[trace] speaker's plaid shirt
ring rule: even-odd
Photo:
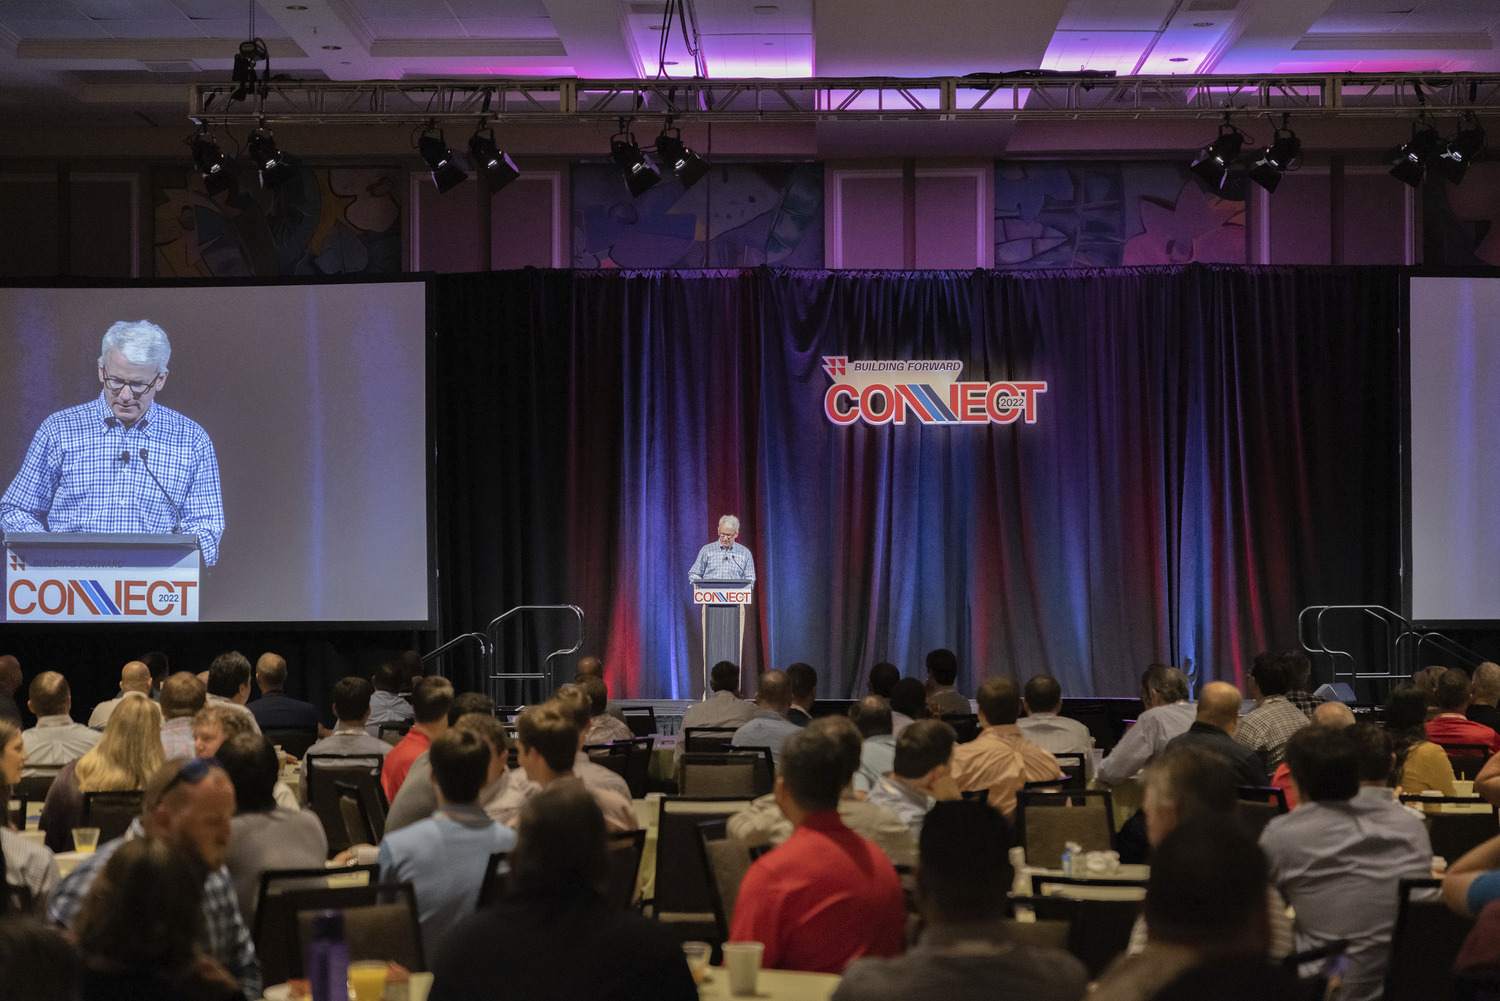
[[[748,548],[736,542],[727,550],[719,542],[712,542],[701,549],[689,573],[690,581],[745,580],[753,583],[756,579],[754,560]]]
[[[19,471],[0,501],[0,527],[9,532],[112,532],[166,534],[173,530],[173,509],[146,470],[146,462],[182,511],[181,532],[198,535],[204,564],[214,565],[225,524],[216,454],[208,434],[193,421],[155,401],[134,425],[127,427],[111,412],[103,392],[93,401],[52,414],[39,427]],[[140,459],[141,448],[147,449],[147,460]]]

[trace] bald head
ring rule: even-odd
[[[283,690],[287,676],[287,665],[284,658],[273,652],[265,652],[258,658],[255,669],[256,681],[262,692]]]
[[[9,655],[0,655],[0,691],[7,695],[14,695],[21,685],[22,681],[22,674],[19,662],[16,657]]]
[[[604,674],[604,666],[602,660],[595,656],[587,656],[579,660],[576,670],[576,677],[591,676],[603,680]]]
[[[783,671],[771,670],[760,675],[756,701],[761,708],[775,711],[784,714],[790,709],[792,702],[792,694],[789,679]]]
[[[1197,706],[1197,720],[1214,726],[1232,733],[1237,726],[1242,700],[1241,691],[1231,684],[1224,682],[1211,682],[1202,688]]]
[[[123,692],[136,692],[147,695],[151,689],[152,679],[149,666],[140,661],[132,661],[125,664],[121,669],[120,687]]]
[[[1337,729],[1341,729],[1352,725],[1357,721],[1351,709],[1343,703],[1330,701],[1321,704],[1315,708],[1311,716],[1311,723]]]
[[[1484,662],[1477,666],[1472,677],[1472,704],[1495,706],[1500,700],[1500,666],[1493,662]]]

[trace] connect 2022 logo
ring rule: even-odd
[[[823,368],[834,381],[825,394],[824,407],[827,418],[837,425],[849,425],[861,420],[869,424],[905,424],[910,417],[923,424],[1010,424],[1020,420],[1029,425],[1038,421],[1038,397],[1048,389],[1045,381],[983,382],[958,382],[963,363],[951,360],[850,360],[845,356],[825,356]]]

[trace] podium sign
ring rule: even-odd
[[[120,533],[7,533],[4,538],[4,602],[0,609],[0,620],[56,622],[154,620],[197,622],[199,611],[200,560],[197,536]]]
[[[704,668],[703,699],[709,696],[709,672],[714,664],[724,660],[740,665],[745,619],[745,608],[751,604],[754,583],[743,579],[693,582],[693,601],[702,609]]]

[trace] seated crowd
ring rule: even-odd
[[[1235,685],[1212,681],[1192,701],[1189,680],[1174,667],[1152,663],[1139,679],[1143,711],[1106,754],[1095,750],[1096,730],[1064,714],[1063,691],[1054,677],[984,676],[971,700],[958,691],[959,660],[944,649],[926,657],[925,679],[903,678],[891,663],[870,669],[867,694],[845,712],[820,713],[817,670],[803,662],[760,674],[753,702],[742,698],[738,667],[714,665],[707,698],[686,710],[682,727],[713,727],[775,761],[773,790],[729,810],[723,834],[746,862],[724,915],[729,940],[761,943],[764,968],[842,975],[833,996],[841,1001],[968,997],[1111,1001],[1205,997],[1308,997],[1338,960],[1330,996],[1345,1001],[1382,998],[1402,881],[1434,876],[1430,815],[1399,802],[1398,794],[1455,794],[1452,754],[1483,747],[1474,794],[1500,805],[1500,666],[1436,670],[1391,690],[1379,725],[1307,692],[1310,665],[1301,653],[1258,655],[1248,675],[1249,709]],[[410,885],[434,998],[697,998],[675,924],[655,920],[638,881],[634,907],[607,895],[611,845],[640,834],[630,783],[587,749],[632,738],[597,658],[585,658],[576,680],[503,724],[490,697],[421,673],[414,655],[332,685],[330,715],[289,695],[283,657],[217,656],[203,676],[171,671],[160,653],[124,665],[117,693],[76,724],[68,679],[40,671],[25,692],[36,725],[24,730],[0,690],[0,793],[43,787],[38,836],[1,823],[0,998],[258,1000],[265,986],[256,941],[264,873],[366,863],[378,882]],[[1121,857],[1150,863],[1130,940],[1092,968],[1024,921],[1033,899],[1018,831],[1032,788],[1057,791],[1083,786],[1119,793],[1138,788],[1142,807],[1110,833]],[[1500,902],[1500,832],[1448,864],[1440,895],[1455,913],[1475,917]],[[71,851],[91,793],[138,793],[140,813],[61,876],[57,856]],[[381,810],[361,843],[353,825],[364,791],[346,784],[336,830],[312,794],[321,768],[361,761]],[[1241,800],[1247,787],[1284,796],[1288,810],[1254,821]],[[20,665],[0,656],[0,688],[20,689]],[[295,732],[297,755],[272,740]],[[1311,952],[1319,963],[1281,962]]]

